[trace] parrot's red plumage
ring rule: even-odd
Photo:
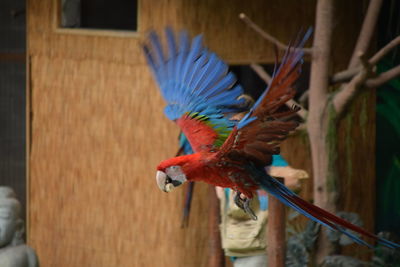
[[[154,32],[150,34],[151,46],[144,46],[145,55],[164,96],[168,104],[165,110],[167,117],[176,122],[189,141],[195,153],[169,159],[161,162],[157,168],[157,183],[161,190],[168,192],[186,181],[200,181],[222,187],[227,187],[245,195],[245,199],[235,198],[235,203],[250,214],[254,215],[248,205],[256,190],[263,189],[284,203],[311,219],[331,228],[339,231],[361,244],[371,245],[345,229],[350,229],[390,247],[400,247],[399,245],[378,237],[375,235],[301,199],[282,184],[266,173],[265,167],[271,164],[273,154],[279,154],[279,145],[298,124],[292,118],[300,108],[282,109],[286,102],[294,97],[295,91],[293,84],[298,79],[301,68],[303,52],[301,48],[310,34],[309,30],[303,39],[296,42],[293,47],[288,48],[280,66],[274,74],[272,82],[247,114],[238,123],[229,119],[231,114],[240,111],[245,103],[239,97],[243,92],[242,88],[235,84],[235,76],[229,72],[225,63],[202,46],[202,39],[199,35],[190,42],[185,32],[181,33],[178,47],[175,41],[174,35],[170,29],[166,29],[166,37],[168,45],[168,55],[165,55],[158,37]]]

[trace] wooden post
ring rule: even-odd
[[[219,202],[218,198],[216,194],[215,186],[209,184],[209,215],[208,222],[209,244],[209,262],[207,266],[212,267],[225,267],[225,257],[222,248],[221,238],[219,229],[219,225],[220,211]]]
[[[285,206],[277,199],[269,194],[268,197],[268,212],[267,235],[267,247],[268,267],[285,267],[286,238],[285,240],[286,222]],[[278,182],[284,183],[283,178],[277,178]]]

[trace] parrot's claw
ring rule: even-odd
[[[251,199],[247,198],[244,201],[244,209],[247,214],[254,220],[257,220],[257,217],[252,209],[251,210],[250,203]]]
[[[234,201],[237,206],[245,211],[253,220],[257,220],[257,217],[254,212],[251,208],[250,205],[251,199],[246,197],[241,197],[241,193],[239,192],[238,191],[234,198]]]
[[[234,201],[237,206],[242,209],[245,210],[244,207],[244,198],[243,200],[240,196],[241,193],[239,192],[237,192],[234,197]]]

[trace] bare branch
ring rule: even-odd
[[[253,63],[249,65],[268,86],[271,83],[272,79],[272,77],[265,71],[263,67],[258,64]],[[298,112],[297,114],[303,119],[306,120],[307,114],[307,110],[294,100],[292,99],[286,102],[286,104],[287,106],[292,107],[293,105],[298,106],[301,108]]]
[[[376,88],[389,81],[398,77],[400,77],[400,65],[397,66],[385,72],[374,78],[370,79],[368,79],[365,83],[365,87],[370,88]]]
[[[367,12],[365,17],[363,23],[353,54],[350,61],[349,65],[349,69],[355,67],[359,65],[358,58],[358,53],[361,52],[364,54],[366,53],[371,41],[375,28],[381,7],[382,3],[382,0],[370,0]]]
[[[368,60],[367,60],[364,52],[361,52],[358,54],[359,60],[360,61],[363,68],[364,69],[368,71],[370,71],[372,67],[371,66],[371,65]]]
[[[308,101],[309,93],[309,89],[308,89],[299,97],[299,101],[302,105],[306,105],[307,101]]]
[[[284,50],[285,50],[289,47],[262,29],[256,24],[248,17],[243,13],[240,13],[239,16],[240,19],[244,21],[247,25],[259,34],[265,39],[276,45],[279,49]],[[307,54],[311,54],[312,50],[311,48],[302,48],[302,51]]]
[[[290,107],[297,106],[301,108],[297,113],[304,121],[307,119],[307,115],[308,111],[302,106],[299,103],[292,99],[291,99],[286,102],[286,105]]]
[[[397,66],[386,72],[381,74],[377,77],[371,78],[371,74],[372,67],[376,64],[395,47],[400,44],[400,36],[398,36],[378,51],[370,60],[366,61],[364,57],[359,55],[360,61],[363,66],[354,68],[336,74],[331,78],[331,83],[346,82],[351,80],[349,84],[342,87],[342,89],[334,96],[334,103],[337,113],[341,113],[345,108],[354,98],[361,85],[367,88],[376,88],[388,81],[400,76],[400,66]]]
[[[355,67],[357,68],[348,69],[337,73],[332,76],[329,81],[331,85],[339,83],[349,82],[353,77],[359,73],[362,69],[361,67]]]
[[[355,97],[359,91],[358,89],[364,84],[367,79],[371,74],[372,67],[366,59],[364,53],[360,52],[358,54],[359,62],[363,63],[362,64],[362,70],[358,72],[358,74],[353,77],[350,82],[343,87],[334,97],[333,102],[337,115],[340,116]]]
[[[371,75],[371,69],[372,67],[368,62],[359,73],[340,91],[334,97],[333,101],[337,114],[342,114],[345,109],[351,102],[355,97],[359,91],[360,87],[372,88],[376,88],[387,82],[400,76],[400,65],[397,66],[388,71],[381,74],[377,77],[368,79]]]
[[[385,56],[393,49],[397,46],[400,45],[400,36],[398,36],[382,48],[369,60],[369,64],[371,65],[375,65]],[[334,84],[339,83],[346,82],[350,81],[356,74],[360,72],[362,68],[361,67],[358,67],[354,68],[339,72],[332,76],[329,83]]]
[[[382,48],[369,60],[370,64],[374,65],[376,64],[393,49],[398,45],[400,45],[400,36],[398,36],[391,41]]]

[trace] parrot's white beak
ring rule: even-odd
[[[187,180],[185,175],[183,174],[181,169],[180,166],[172,166],[168,168],[167,168],[165,173],[161,171],[157,171],[156,178],[157,184],[160,189],[165,192],[171,192],[174,188],[179,186]]]
[[[160,189],[165,192],[169,192],[172,191],[173,187],[172,183],[168,183],[167,180],[167,176],[164,172],[160,171],[157,171],[156,178],[157,184]]]

